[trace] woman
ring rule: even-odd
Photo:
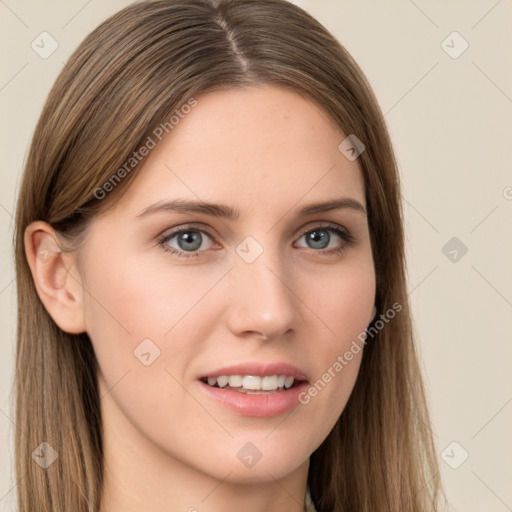
[[[99,26],[73,53],[50,93],[33,137],[18,200],[15,241],[18,291],[17,412],[16,462],[19,510],[127,511],[132,510],[359,511],[436,510],[440,485],[422,384],[414,348],[405,279],[403,236],[398,173],[387,131],[371,88],[353,59],[323,27],[298,7],[281,0],[162,0],[132,4]]]

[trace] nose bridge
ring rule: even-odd
[[[293,292],[293,283],[290,276],[286,271],[286,263],[280,254],[277,244],[270,246],[270,244],[265,245],[248,236],[236,249],[236,255],[231,275],[233,289],[230,321],[232,330],[239,334],[245,331],[252,331],[260,333],[268,338],[276,337],[295,327],[299,312],[297,299]]]

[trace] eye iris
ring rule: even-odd
[[[328,244],[330,240],[330,234],[326,231],[315,230],[310,232],[307,236],[308,241],[313,243],[313,248],[325,248]]]
[[[198,249],[201,245],[202,239],[201,233],[188,231],[182,233],[178,235],[178,244],[182,250],[189,251],[193,251]]]

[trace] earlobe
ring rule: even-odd
[[[83,296],[84,292],[73,254],[62,252],[55,231],[48,223],[41,221],[32,222],[26,229],[24,237],[25,247],[25,252],[37,293],[46,309],[55,322],[63,331],[74,334],[85,332],[85,321],[83,307]]]

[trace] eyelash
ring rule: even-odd
[[[342,246],[329,249],[311,250],[329,255],[340,255],[349,247],[354,243],[355,239],[349,232],[341,228],[337,224],[329,224],[315,226],[307,229],[302,232],[299,239],[310,232],[317,231],[328,231],[337,235],[346,242]],[[171,253],[179,257],[187,258],[200,256],[203,251],[196,251],[187,253],[186,251],[181,251],[167,245],[167,242],[175,236],[184,232],[193,231],[205,234],[214,241],[214,237],[206,230],[190,225],[188,225],[176,230],[158,237],[158,243],[165,252]]]

